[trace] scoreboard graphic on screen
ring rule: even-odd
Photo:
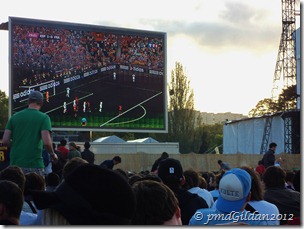
[[[9,21],[10,51],[10,116],[27,107],[28,95],[30,91],[35,90],[42,92],[44,96],[44,101],[41,111],[46,113],[51,117],[53,130],[98,131],[131,132],[155,132],[163,133],[167,132],[166,58],[166,33],[150,31],[61,22],[11,17]]]

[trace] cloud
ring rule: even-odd
[[[225,2],[225,7],[227,8],[219,13],[219,17],[225,21],[226,22],[230,22],[231,24],[240,25],[253,25],[253,24],[261,22],[267,18],[267,13],[265,10],[261,10],[253,8],[251,5],[247,5],[243,2],[232,2],[228,1],[230,2]]]
[[[145,21],[145,23],[152,25],[157,30],[167,32],[168,38],[183,35],[192,38],[197,44],[203,48],[220,49],[228,48],[235,49],[253,49],[256,51],[261,51],[270,48],[278,47],[280,36],[280,26],[266,25],[237,26],[220,22],[195,22],[187,23],[180,21],[154,21]]]
[[[281,31],[281,20],[274,24],[271,20],[270,15],[266,9],[259,9],[244,2],[233,2],[229,1],[224,4],[224,9],[215,12],[217,19],[207,20],[205,16],[205,20],[187,21],[180,19],[172,19],[168,20],[162,19],[144,19],[140,18],[136,20],[136,23],[132,22],[132,27],[136,24],[136,28],[167,32],[168,42],[173,38],[180,36],[186,36],[190,38],[201,48],[210,51],[218,51],[230,49],[239,50],[247,49],[256,52],[264,52],[270,49],[278,49]],[[109,22],[110,25],[115,26],[114,21]],[[203,6],[197,5],[196,8],[200,8]]]

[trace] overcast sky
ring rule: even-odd
[[[85,1],[69,1],[55,0],[48,2],[32,0],[25,1],[9,0],[0,9],[0,23],[8,21],[9,16],[98,25],[167,32],[167,70],[168,81],[175,62],[180,62],[184,67],[195,95],[195,108],[203,112],[210,112],[214,113],[229,112],[246,114],[262,99],[271,97],[272,84],[281,33],[282,28],[281,21],[281,0],[203,0],[171,1],[158,0],[150,1],[137,0]],[[0,31],[0,89],[8,94],[8,31]]]

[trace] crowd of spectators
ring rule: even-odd
[[[153,37],[132,35],[121,35],[109,33],[95,32],[90,31],[38,26],[25,26],[15,25],[13,29],[13,40],[12,44],[13,48],[13,59],[14,67],[22,70],[17,78],[20,79],[19,85],[27,86],[40,84],[52,80],[78,74],[82,72],[113,64],[137,66],[155,70],[163,69],[164,56],[163,43],[162,39]]]
[[[134,36],[123,36],[121,39],[121,56],[117,59],[117,63],[127,65],[142,66],[146,66],[150,69],[159,69],[163,68],[163,59],[164,55],[162,39],[158,38],[154,38]]]
[[[0,183],[5,180],[15,184],[20,191],[14,191],[14,196],[18,193],[19,197],[14,199],[22,201],[22,207],[14,206],[18,210],[13,218],[0,218],[4,224],[37,225],[201,225],[300,225],[300,184],[299,171],[286,171],[278,166],[268,166],[262,176],[253,168],[246,166],[209,172],[190,169],[184,170],[179,160],[173,159],[166,153],[164,158],[157,161],[158,165],[156,170],[136,172],[126,171],[120,168],[116,168],[90,163],[79,155],[68,160],[67,155],[66,160],[61,172],[55,171],[45,175],[45,177],[33,172],[25,173],[17,166],[9,166],[0,172]],[[63,141],[59,148],[63,149],[67,143]],[[0,199],[6,205],[8,200]],[[217,218],[210,218],[211,215],[217,215]],[[13,198],[11,194],[7,198]]]

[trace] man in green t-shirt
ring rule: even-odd
[[[11,117],[6,125],[5,131],[3,137],[3,143],[10,147],[10,165],[19,166],[25,172],[36,172],[44,176],[44,165],[42,155],[43,146],[50,155],[54,162],[58,160],[57,155],[53,152],[52,142],[50,134],[51,130],[51,122],[48,115],[40,111],[43,104],[43,93],[36,91],[31,91],[28,100],[28,108],[16,113]]]

